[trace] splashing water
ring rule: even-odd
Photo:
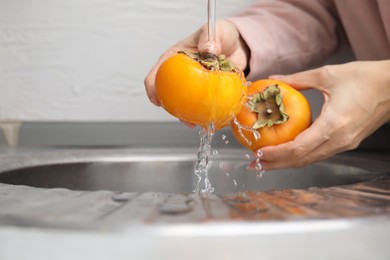
[[[244,135],[243,130],[248,131],[254,136],[255,140],[259,140],[261,137],[260,133],[257,130],[247,126],[241,125],[235,116],[233,123],[237,126],[238,132],[243,139],[244,141],[248,143],[248,145],[252,145],[252,142]],[[261,163],[260,160],[263,154],[261,150],[258,150],[255,155],[256,159],[255,160],[255,164],[256,176],[258,180],[262,177],[265,172]],[[247,153],[244,158],[249,159],[250,157]]]
[[[218,150],[212,150],[211,147],[212,140],[215,133],[214,123],[211,123],[208,128],[203,128],[199,131],[200,143],[197,155],[197,162],[195,166],[194,174],[197,176],[197,183],[194,192],[202,194],[208,194],[213,193],[215,189],[211,184],[209,178],[209,170],[212,164],[211,155],[218,156]],[[213,46],[216,41],[216,0],[208,0],[208,45]],[[245,141],[251,144],[251,141],[246,138],[242,131],[243,129],[252,133],[256,141],[261,138],[260,133],[254,129],[246,126],[242,126],[234,116],[233,123],[238,127],[238,131]],[[261,165],[260,160],[261,154],[256,154],[256,172],[257,176],[261,176],[264,172]],[[230,143],[226,135],[222,135],[222,139],[226,145]],[[244,85],[249,86],[252,82],[247,82],[243,78]],[[219,167],[223,169],[224,165],[223,162],[220,162]],[[235,188],[238,185],[235,179],[234,182]],[[230,175],[227,171],[224,175],[228,176]],[[244,77],[243,73],[240,77]]]
[[[233,123],[237,126],[238,132],[243,139],[249,144],[247,145],[252,145],[252,143],[244,134],[242,130],[248,131],[253,134],[253,135],[256,141],[257,140],[261,138],[261,137],[260,133],[257,130],[247,126],[245,126],[241,124],[240,123],[236,117],[235,118],[234,116]]]
[[[202,194],[208,194],[214,192],[215,189],[212,186],[209,179],[208,173],[212,163],[210,159],[211,154],[218,155],[218,151],[212,151],[211,148],[212,139],[215,133],[215,128],[213,122],[206,128],[202,128],[199,132],[200,142],[200,146],[198,150],[197,157],[197,161],[194,172],[198,179],[194,192]],[[216,18],[216,0],[208,0],[208,4],[207,8],[208,14],[208,40],[207,45],[212,46],[216,43],[216,28],[215,24]]]
[[[206,194],[213,193],[215,189],[211,184],[209,178],[208,173],[212,163],[210,159],[211,153],[211,145],[213,137],[215,132],[214,125],[210,124],[208,128],[202,128],[199,132],[200,142],[200,146],[198,150],[197,157],[197,162],[195,166],[194,174],[196,175],[198,179],[194,192],[202,194]]]
[[[226,135],[223,134],[221,137],[222,141],[226,144],[229,144],[230,141],[228,140]],[[230,126],[230,123],[229,124]]]
[[[256,153],[255,168],[256,172],[256,176],[257,180],[261,179],[263,175],[265,172],[261,163],[260,160],[263,155],[263,152],[260,150],[259,149]]]

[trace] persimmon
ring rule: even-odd
[[[302,93],[285,83],[280,81],[268,79],[264,79],[253,82],[249,87],[246,99],[246,104],[236,116],[236,124],[232,124],[232,130],[235,137],[243,146],[253,151],[260,149],[262,147],[281,144],[292,140],[303,131],[311,125],[311,110],[309,102]],[[257,136],[256,132],[260,133]]]
[[[240,110],[242,106],[242,102],[246,93],[245,77],[242,72],[235,68],[233,64],[223,55],[218,56],[210,53],[198,53],[187,51],[182,51],[175,54],[162,63],[157,72],[155,82],[156,92],[156,96],[162,106],[167,112],[181,120],[207,128],[213,123],[216,131],[226,126]]]

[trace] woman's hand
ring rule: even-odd
[[[155,77],[158,69],[162,62],[172,55],[181,50],[187,50],[209,52],[216,54],[224,54],[238,69],[243,70],[246,68],[248,62],[249,50],[235,26],[230,22],[225,20],[221,20],[216,22],[216,42],[208,42],[208,32],[207,25],[203,26],[196,32],[173,46],[162,55],[146,77],[144,82],[147,94],[147,95],[152,103],[158,106],[160,105],[155,94]]]
[[[360,62],[347,63],[342,65],[332,65],[308,71],[285,76],[275,76],[271,77],[285,82],[301,90],[310,88],[317,89],[324,94],[324,103],[320,115],[310,127],[299,135],[292,141],[284,144],[262,148],[263,155],[261,159],[264,169],[274,169],[292,167],[300,167],[324,159],[341,152],[357,148],[360,143],[382,125],[390,120],[390,60],[384,61]]]

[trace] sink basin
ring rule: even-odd
[[[336,156],[327,160],[301,168],[269,171],[258,177],[255,172],[245,169],[250,161],[246,157],[246,151],[241,149],[220,149],[218,155],[211,158],[213,163],[209,173],[210,182],[216,191],[212,194],[193,193],[199,179],[194,174],[197,150],[184,148],[178,149],[135,149],[67,150],[38,151],[4,155],[0,157],[0,216],[0,224],[64,228],[110,228],[132,224],[143,225],[187,224],[220,223],[231,224],[244,221],[259,223],[272,221],[323,220],[376,216],[388,218],[390,210],[390,162],[346,154]],[[241,225],[238,232],[253,231],[251,227]],[[209,234],[211,226],[205,226],[204,234]],[[254,229],[260,233],[268,229]],[[190,232],[199,232],[199,226]]]
[[[164,150],[160,149],[135,149],[128,151],[115,151],[83,152],[48,154],[42,154],[38,156],[33,164],[27,162],[23,165],[14,166],[9,169],[3,169],[0,175],[0,183],[46,188],[65,188],[73,190],[80,190],[91,191],[106,190],[126,192],[142,192],[189,193],[194,190],[198,180],[194,173],[196,158],[196,151],[189,149]],[[381,174],[383,172],[373,170],[370,165],[356,165],[358,161],[348,157],[342,158],[338,157],[301,168],[269,171],[264,174],[259,178],[255,172],[247,169],[250,159],[245,159],[246,151],[238,149],[221,150],[218,156],[213,156],[212,163],[209,173],[209,178],[216,194],[223,194],[241,191],[261,191],[283,189],[305,189],[311,187],[327,187],[357,183],[369,180]]]

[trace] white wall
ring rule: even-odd
[[[191,33],[207,21],[207,0],[47,0],[0,0],[0,123],[6,121],[137,121],[175,120],[164,111],[150,104],[145,93],[143,83],[144,77],[163,51],[176,42]],[[217,0],[218,18],[223,18],[250,4],[253,0]]]

